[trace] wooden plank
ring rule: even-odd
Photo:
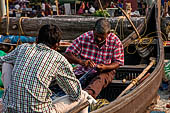
[[[141,64],[137,65],[128,65],[120,66],[120,68],[130,68],[134,69],[138,68],[142,68],[142,69],[146,67],[148,65],[146,64]]]

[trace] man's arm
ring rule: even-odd
[[[99,71],[109,70],[113,70],[119,68],[119,66],[120,66],[118,62],[113,62],[115,63],[107,64],[99,64],[97,65],[97,69],[101,70]]]
[[[18,53],[20,49],[20,46],[19,46],[12,51],[6,55],[1,57],[0,58],[0,63],[6,62],[9,63],[14,63]]]
[[[81,65],[87,67],[87,66],[94,67],[97,65],[92,61],[90,60],[84,60],[86,61],[82,60],[74,55],[70,52],[66,52],[65,55],[65,56],[70,63],[80,64]]]
[[[70,63],[74,63],[82,65],[83,63],[83,61],[79,58],[74,55],[70,52],[66,52],[64,56],[65,56],[65,57]]]
[[[72,66],[71,66],[67,60],[63,57],[64,58],[61,58],[59,62],[57,60],[56,65],[56,79],[58,84],[64,92],[68,95],[69,95],[72,100],[78,100],[80,97],[82,88],[81,90],[81,86],[79,81],[74,74]]]

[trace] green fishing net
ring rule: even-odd
[[[2,73],[1,72],[3,70],[0,70],[0,83],[0,87],[3,87],[3,84],[1,78]],[[7,55],[6,54],[4,51],[0,50],[0,57],[3,56]],[[0,64],[0,66],[1,66],[1,65]]]
[[[164,70],[165,72],[165,78],[169,80],[170,80],[170,60],[166,63],[165,64]]]

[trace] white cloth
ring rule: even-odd
[[[15,10],[16,8],[18,10],[20,7],[19,3],[18,5],[17,3],[15,6]]]
[[[90,13],[94,13],[95,12],[95,8],[92,6],[89,10]]]
[[[97,101],[90,95],[86,92],[87,91],[82,90],[82,93],[84,96],[85,94],[90,104],[94,103],[93,104],[97,103]]]
[[[67,95],[63,96],[58,98],[53,101],[53,104],[58,112],[65,113],[69,111],[78,105],[83,103],[87,101],[87,96],[89,96],[85,93],[82,93],[80,99],[78,101],[74,101],[70,100],[69,96]],[[88,107],[87,107],[80,112],[81,113],[88,113]]]
[[[53,12],[54,11],[58,11],[56,9],[56,5],[52,5]]]
[[[5,63],[5,61],[2,65],[2,74],[1,79],[3,83],[4,87],[5,90],[7,88],[10,83],[11,85],[11,78],[13,67],[13,65],[8,63]]]
[[[64,3],[65,13],[65,15],[71,15],[71,8],[70,3]]]
[[[43,2],[41,7],[43,11],[44,10],[45,12],[45,4]]]

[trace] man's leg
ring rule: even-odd
[[[56,111],[57,109],[57,112],[65,113],[72,109],[78,105],[82,103],[87,101],[87,99],[86,95],[82,93],[81,97],[78,101],[74,101],[70,100],[69,96],[67,95],[63,96],[58,98],[53,101],[53,106],[54,104]],[[85,109],[80,112],[82,113],[88,113],[88,107],[86,108]]]
[[[107,87],[108,84],[111,83],[111,82],[113,79],[115,75],[116,71],[114,70],[110,71],[101,73],[93,79],[92,80],[90,83],[84,90],[88,92],[92,97],[96,98],[99,94],[103,88]]]

